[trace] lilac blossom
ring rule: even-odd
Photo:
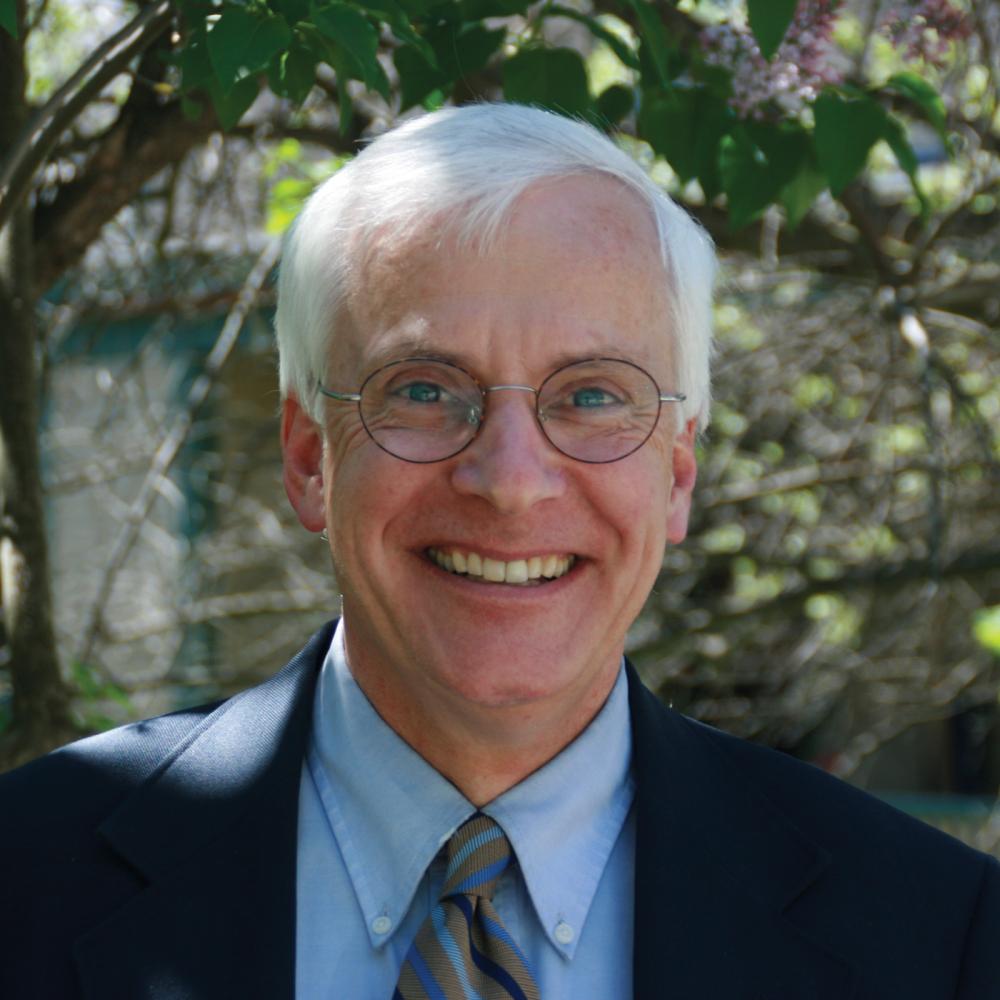
[[[731,105],[740,117],[761,120],[800,115],[804,109],[813,103],[824,86],[842,84],[849,62],[831,38],[840,0],[801,0],[784,38],[771,60],[765,59],[750,28],[744,23],[722,23],[704,28],[699,38],[706,64],[724,67],[732,73]],[[920,59],[939,66],[946,56],[951,42],[969,37],[971,29],[966,16],[948,0],[887,0],[877,18],[875,28],[908,59]]]
[[[946,0],[893,0],[879,15],[877,30],[888,37],[896,48],[909,59],[916,60],[921,59],[932,65],[941,65],[947,56],[950,42],[967,38],[971,32],[971,27],[964,13]]]
[[[744,25],[725,23],[706,27],[701,34],[701,44],[706,64],[726,67],[733,73],[731,105],[740,117],[759,119],[777,116],[796,115],[813,102],[824,85],[841,83],[843,78],[843,60],[837,58],[831,36],[838,0],[813,0],[800,3],[783,41],[770,61],[765,59],[750,29]]]

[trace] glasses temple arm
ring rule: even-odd
[[[358,393],[342,393],[325,388],[321,383],[317,383],[317,389],[323,395],[337,401],[360,402],[362,396]]]

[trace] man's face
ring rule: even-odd
[[[344,607],[349,662],[363,689],[387,718],[421,707],[546,709],[592,716],[613,684],[626,634],[656,579],[666,542],[683,539],[694,476],[693,425],[678,433],[674,404],[665,404],[656,431],[642,449],[616,463],[592,466],[566,457],[548,443],[534,418],[532,393],[501,390],[489,394],[485,423],[470,447],[448,460],[423,465],[404,462],[377,448],[362,426],[355,404],[328,402],[321,484],[325,518]],[[537,387],[553,369],[572,360],[611,355],[632,361],[651,373],[663,392],[685,391],[674,383],[668,303],[653,222],[637,197],[609,178],[573,178],[535,187],[521,199],[496,250],[484,257],[441,238],[437,227],[405,243],[378,242],[347,305],[348,333],[332,346],[330,388],[353,392],[371,371],[387,362],[417,354],[453,360],[485,385],[516,384]],[[487,582],[450,572],[436,563],[431,550],[505,562],[572,557],[568,573],[531,586]]]

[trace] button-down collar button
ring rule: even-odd
[[[371,927],[373,932],[379,935],[385,935],[392,929],[393,923],[390,917],[382,915],[375,918],[372,922]]]
[[[560,944],[567,945],[572,941],[575,935],[574,929],[570,925],[564,921],[560,921],[556,926],[554,930],[554,935],[556,939]]]

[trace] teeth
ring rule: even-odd
[[[488,582],[518,585],[528,585],[546,579],[555,579],[565,574],[575,562],[575,556],[561,556],[556,554],[513,560],[509,562],[481,556],[474,552],[464,552],[457,550],[428,549],[428,553],[436,564],[450,572],[483,579]]]
[[[505,582],[505,573],[506,565],[504,562],[484,557],[482,565],[482,571],[483,578],[491,582]]]
[[[506,563],[505,583],[525,583],[528,579],[527,562],[524,560],[517,560]]]

